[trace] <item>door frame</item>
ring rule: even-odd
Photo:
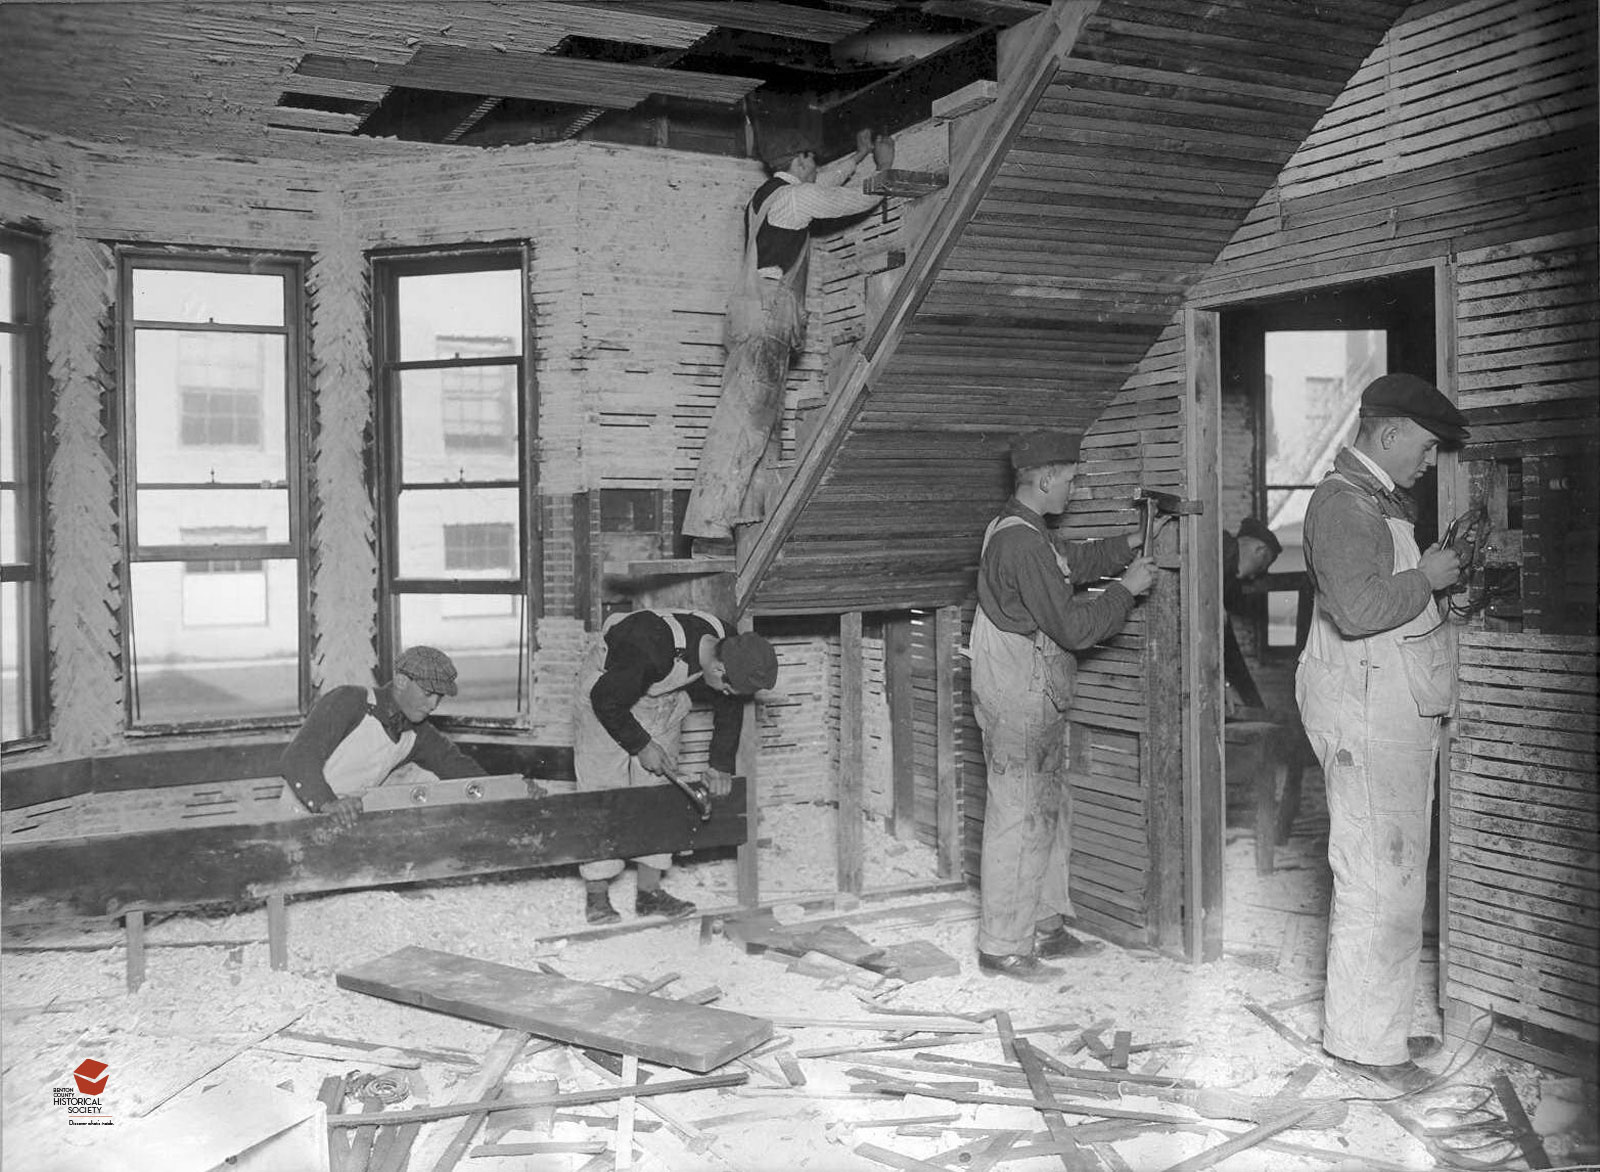
[[[1358,260],[1304,279],[1280,279],[1265,273],[1259,286],[1225,295],[1195,297],[1184,308],[1185,358],[1184,425],[1188,495],[1202,506],[1181,533],[1186,554],[1181,603],[1183,686],[1188,703],[1183,704],[1184,949],[1190,962],[1216,960],[1222,956],[1224,916],[1223,864],[1225,802],[1222,747],[1221,650],[1222,643],[1220,478],[1221,448],[1221,314],[1232,308],[1417,271],[1432,270],[1436,384],[1453,403],[1457,400],[1456,286],[1452,258],[1443,255],[1366,268]],[[1439,897],[1440,999],[1442,1005],[1448,921],[1448,804],[1451,725],[1442,723],[1437,763],[1439,817]],[[1438,516],[1442,519],[1459,514],[1470,497],[1466,471],[1458,453],[1445,450],[1438,459]]]

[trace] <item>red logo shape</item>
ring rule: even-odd
[[[106,1073],[109,1065],[96,1059],[86,1059],[74,1070],[73,1075],[80,1093],[87,1096],[97,1096],[103,1094],[109,1077]]]

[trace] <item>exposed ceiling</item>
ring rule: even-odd
[[[327,147],[328,140],[386,139],[488,146],[586,137],[736,154],[748,153],[765,120],[786,124],[811,121],[810,129],[847,143],[854,124],[900,126],[926,117],[928,99],[993,72],[994,32],[1045,9],[1045,0],[574,0],[465,0],[429,3],[180,3],[128,2],[0,3],[0,119],[85,140],[170,149],[257,155],[298,154]]]

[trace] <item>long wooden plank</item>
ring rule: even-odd
[[[836,834],[836,879],[839,892],[860,894],[863,884],[863,797],[865,753],[863,680],[865,672],[861,611],[850,611],[840,617],[840,710]]]
[[[829,401],[780,498],[737,576],[736,607],[747,607],[845,438],[868,384],[893,355],[907,323],[920,306],[966,223],[971,219],[1022,126],[1096,6],[1097,0],[1068,0],[1058,8],[1011,31],[1032,30],[1026,55],[1002,81],[1000,97],[989,110],[984,134],[973,136],[952,163],[954,180],[944,202],[879,317]]]
[[[322,892],[656,853],[738,845],[746,840],[745,781],[737,778],[730,794],[714,803],[711,819],[702,823],[692,805],[672,786],[553,795],[542,798],[363,814],[352,830],[338,834],[328,818],[304,818],[264,824],[193,828],[72,841],[9,845],[0,856],[0,890],[8,918],[100,917],[131,908],[176,910],[206,903],[259,901],[270,895]]]
[[[338,987],[576,1045],[603,1049],[702,1073],[723,1065],[772,1037],[772,1022],[748,1015],[619,990],[440,951],[410,946],[335,975]]]

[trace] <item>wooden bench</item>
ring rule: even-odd
[[[270,959],[276,969],[287,965],[286,897],[521,870],[667,852],[744,846],[750,838],[745,779],[737,777],[731,794],[717,800],[706,822],[675,786],[415,806],[362,814],[349,832],[322,817],[226,825],[205,825],[29,842],[12,840],[0,856],[0,896],[7,924],[104,918],[123,919],[127,936],[129,989],[143,981],[143,919],[149,912],[186,910],[209,904],[267,903]],[[740,900],[747,901],[742,866]]]
[[[1297,723],[1266,719],[1230,720],[1224,723],[1225,772],[1228,785],[1249,786],[1253,797],[1256,865],[1259,875],[1274,872],[1276,846],[1287,842],[1300,804],[1301,776],[1306,760],[1304,737]]]

